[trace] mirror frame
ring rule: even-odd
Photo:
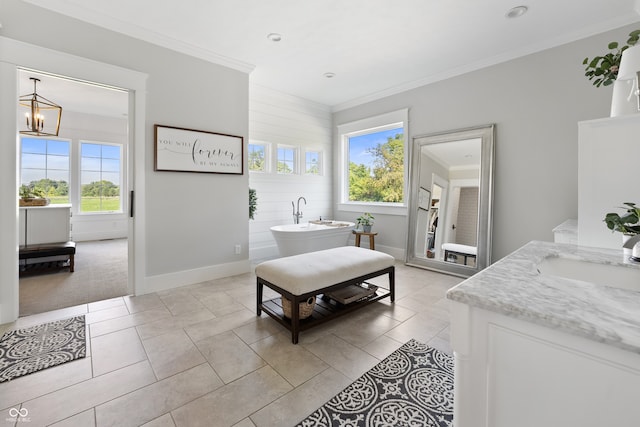
[[[407,265],[418,267],[463,277],[468,277],[489,266],[491,262],[493,207],[495,124],[425,135],[412,137],[413,142],[410,163],[410,192],[407,241],[405,259]],[[419,189],[420,181],[419,176],[422,146],[477,138],[481,138],[481,153],[478,216],[478,230],[476,266],[472,267],[427,258],[415,257],[415,245],[416,239]]]

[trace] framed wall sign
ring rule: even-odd
[[[212,132],[187,129],[155,124],[154,129],[155,150],[154,161],[154,171],[172,171],[233,174],[243,175],[243,137]]]
[[[430,209],[431,199],[431,195],[430,191],[422,187],[419,188],[418,197],[418,207],[425,210],[429,210]]]

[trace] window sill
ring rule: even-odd
[[[353,212],[368,212],[374,214],[405,216],[407,215],[407,206],[398,204],[393,205],[374,203],[340,203],[336,206],[338,211]]]

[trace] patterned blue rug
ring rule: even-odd
[[[83,315],[31,327],[7,332],[0,337],[0,383],[70,361],[85,357],[86,353],[85,322],[85,317]]]
[[[331,426],[354,427],[392,426],[397,427],[413,426],[426,427],[449,427],[453,425],[453,357],[412,339],[405,344],[298,424],[298,427],[327,427]]]

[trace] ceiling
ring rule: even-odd
[[[430,157],[446,168],[459,170],[466,169],[480,169],[482,138],[474,138],[474,139],[451,141],[444,143],[425,144],[421,148],[421,153]]]
[[[190,0],[172,1],[142,0],[24,0],[29,2],[109,29],[250,73],[252,83],[294,95],[332,107],[334,111],[518,57],[639,21],[640,0],[303,0]],[[528,12],[513,20],[505,16],[508,10],[522,4],[528,5]],[[271,33],[281,34],[281,40],[275,43],[266,36]],[[333,73],[334,77],[326,78],[325,73]]]
[[[69,111],[119,118],[126,117],[128,113],[128,92],[112,88],[42,73],[30,70],[20,69],[19,74],[19,92],[20,96],[28,95],[34,93],[34,83],[31,78],[38,78],[36,89],[37,94],[63,107],[63,115]]]

